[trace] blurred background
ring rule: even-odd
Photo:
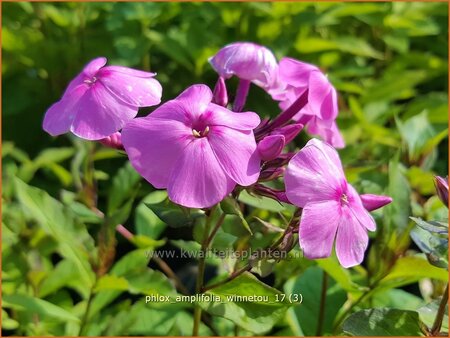
[[[118,64],[155,72],[163,87],[163,101],[173,98],[193,83],[205,83],[213,89],[217,76],[206,60],[226,44],[237,41],[251,41],[269,47],[278,58],[287,56],[318,65],[327,75],[338,91],[340,112],[337,122],[347,144],[340,152],[348,179],[362,192],[383,193],[393,196],[396,202],[376,218],[384,224],[382,235],[377,233],[379,246],[372,248],[364,266],[375,274],[380,273],[380,256],[386,261],[385,269],[407,250],[418,250],[409,240],[410,215],[431,219],[447,219],[447,211],[434,194],[433,175],[447,176],[448,170],[448,3],[294,3],[127,3],[88,2],[46,3],[2,3],[2,94],[3,220],[2,225],[4,294],[31,294],[67,309],[78,303],[75,313],[81,314],[89,292],[71,284],[69,279],[58,284],[50,272],[60,261],[54,241],[58,244],[58,232],[49,243],[40,228],[39,208],[57,208],[53,202],[38,204],[31,210],[31,201],[48,196],[29,189],[38,187],[55,197],[85,223],[95,223],[95,216],[74,201],[81,201],[89,206],[89,192],[82,191],[83,155],[95,147],[70,136],[53,138],[43,131],[41,126],[45,110],[61,97],[69,82],[91,58],[106,56],[110,64]],[[93,154],[96,165],[93,177],[98,184],[99,209],[104,210],[112,203],[108,199],[115,190],[109,187],[113,176],[120,186],[120,175],[133,179],[130,169],[117,170],[125,164],[125,157],[104,149]],[[12,318],[8,311],[5,333],[18,335],[43,334],[77,334],[77,329],[34,321],[32,314]],[[161,238],[163,226],[154,219],[154,214],[141,208],[127,222],[127,227],[154,240]],[[274,116],[279,113],[277,105],[260,89],[252,86],[246,109],[257,112],[262,116]],[[98,334],[128,334],[132,331],[99,326],[84,333]],[[146,328],[135,333],[185,334],[181,325],[177,330]],[[417,278],[410,278],[407,291],[424,297]],[[287,270],[268,278],[268,284],[281,285],[287,278]],[[122,257],[134,249],[130,244],[121,242],[117,257]],[[145,196],[153,190],[143,182],[139,196]],[[146,222],[159,223],[157,230],[145,230]],[[14,177],[27,184],[15,189],[12,182]],[[101,315],[105,324],[115,316],[112,312]],[[286,334],[301,334],[293,329],[284,329],[282,325],[280,331]],[[188,228],[176,229],[178,235],[193,232]],[[238,82],[229,80],[231,96]],[[301,147],[307,139],[303,134],[296,142]],[[60,291],[67,285],[78,292]],[[20,300],[10,298],[13,310]],[[441,293],[442,286],[436,285],[435,296]],[[154,108],[139,112],[143,116]],[[19,260],[8,264],[8,258]],[[127,306],[116,304],[120,310]],[[170,238],[173,232],[163,233]],[[174,315],[168,312],[166,320]]]

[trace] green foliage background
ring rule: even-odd
[[[40,129],[45,110],[60,98],[68,82],[94,57],[107,56],[109,62],[157,72],[163,87],[163,101],[173,98],[192,83],[205,83],[213,87],[217,76],[206,60],[225,44],[235,41],[252,41],[269,47],[279,57],[288,56],[316,64],[326,72],[339,93],[340,113],[338,123],[348,146],[340,152],[349,181],[361,192],[390,194],[395,200],[392,205],[374,213],[378,226],[363,266],[349,270],[341,269],[334,257],[316,262],[298,258],[259,268],[273,271],[263,283],[246,274],[239,282],[213,292],[242,293],[241,284],[265,294],[304,292],[304,304],[297,306],[280,305],[273,309],[257,303],[244,307],[235,302],[219,308],[201,305],[211,316],[201,327],[201,334],[268,334],[301,335],[358,333],[358,322],[386,320],[389,334],[420,334],[420,328],[411,324],[419,319],[429,326],[436,311],[436,301],[449,277],[446,270],[432,266],[410,241],[411,215],[428,220],[447,220],[447,210],[434,194],[433,175],[448,175],[448,3],[52,3],[2,3],[2,254],[3,330],[6,335],[75,335],[80,332],[86,335],[189,335],[192,330],[192,304],[143,304],[143,296],[155,293],[175,295],[179,292],[153,261],[149,266],[145,251],[165,246],[196,249],[203,224],[202,215],[186,217],[175,208],[171,218],[161,216],[165,195],[155,191],[128,166],[124,155],[69,136],[52,138]],[[229,214],[212,248],[258,248],[268,246],[276,236],[261,225],[253,215],[282,227],[279,212],[288,216],[291,209],[246,197],[242,202],[247,205],[245,216],[255,236],[250,236],[237,217]],[[275,116],[280,110],[261,89],[253,87],[247,107],[263,116]],[[327,291],[325,323],[318,333],[317,316],[323,270],[331,276]],[[137,235],[131,243],[114,233],[114,224],[122,223]],[[215,259],[207,260],[217,279],[228,274],[227,265]],[[360,311],[343,326],[341,320],[353,311],[369,308],[384,308],[376,316]],[[176,265],[175,271],[189,284],[188,270]],[[296,142],[301,147],[307,139],[303,134]],[[402,324],[397,331],[387,318]],[[92,211],[94,203],[105,215]],[[340,309],[344,302],[351,310]]]

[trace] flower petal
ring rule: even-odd
[[[209,114],[207,119],[209,124],[213,126],[223,126],[239,130],[251,130],[257,127],[260,123],[260,117],[256,113],[252,112],[242,112],[236,113],[218,105],[211,103],[208,107]]]
[[[212,99],[212,91],[205,85],[198,84],[200,85],[194,85],[188,88],[184,91],[176,98],[165,103],[152,112],[151,115],[153,117],[170,120],[176,120],[191,126],[192,127],[194,123],[206,110]]]
[[[83,72],[88,78],[90,78],[94,77],[99,70],[107,63],[107,59],[104,57],[99,57],[92,60],[84,67]]]
[[[280,60],[279,65],[279,74],[281,81],[287,82],[290,85],[297,87],[302,87],[306,88],[308,86],[310,73],[319,70],[316,66],[293,59],[291,58],[285,57]]]
[[[365,251],[368,245],[368,237],[366,229],[359,222],[349,208],[345,207],[342,210],[342,217],[338,227],[336,239],[336,253],[339,261],[343,267],[348,268],[360,264],[363,260]]]
[[[154,118],[151,115],[147,117],[134,119],[125,126],[122,131],[122,142],[133,166],[143,177],[155,187],[160,189],[168,187],[170,174],[175,166],[175,164],[182,154],[183,150],[193,139],[191,130],[181,123],[177,122]]]
[[[105,87],[101,83],[97,82],[91,86],[79,100],[74,112],[75,116],[70,130],[76,135],[82,138],[90,140],[96,140],[104,138],[122,129],[125,124],[137,115],[137,108],[129,105],[113,97]]]
[[[193,141],[185,148],[172,170],[167,188],[169,197],[173,202],[187,207],[196,208],[203,208],[210,207],[219,202],[233,190],[235,183],[225,173],[217,161],[209,143],[207,138],[198,138]]]
[[[346,187],[347,183],[343,171],[339,156],[335,149],[329,145],[317,139],[311,139],[290,161],[287,168],[285,176],[286,193],[289,200],[300,207],[304,207],[308,202],[329,200],[339,198]]]
[[[62,99],[51,106],[46,112],[43,123],[43,129],[51,135],[55,136],[63,134],[69,131],[72,123],[75,117],[76,109],[78,102],[88,89],[88,85],[82,84],[75,87],[71,90],[66,92]]]
[[[153,77],[157,74],[156,73],[139,70],[127,67],[114,65],[110,65],[102,69],[107,70],[115,72],[124,74],[135,77],[149,78]]]
[[[335,121],[324,121],[314,115],[307,123],[307,129],[310,134],[318,135],[324,140],[331,145],[336,148],[342,148],[346,145]]]
[[[300,223],[299,234],[299,242],[305,257],[312,259],[329,257],[332,249],[334,240],[340,219],[340,204],[336,201],[322,201],[320,202],[316,202],[308,203],[303,210]]]
[[[213,94],[211,90],[208,86],[201,84],[197,84],[191,86],[182,92],[176,99],[177,100],[183,103],[190,115],[196,117],[200,116],[205,111],[212,100]]]
[[[256,182],[259,176],[260,166],[260,158],[256,148],[257,148],[254,136],[252,131],[240,131],[225,127],[219,126],[212,126],[208,138],[216,158],[230,178],[240,185],[247,186]]]
[[[115,96],[130,105],[138,107],[151,106],[159,104],[161,100],[162,88],[160,84],[157,80],[152,78],[155,74],[134,70],[127,71],[125,67],[109,66],[110,67],[105,67],[98,72],[98,81],[101,81],[107,89],[111,91]],[[144,73],[148,76],[143,77]]]
[[[309,81],[309,85],[308,100],[309,112],[316,116],[320,117],[322,119],[326,119],[322,114],[322,105],[325,99],[332,100],[331,87],[331,86],[326,77],[319,71],[314,71],[310,73]],[[325,114],[328,115],[328,111],[325,111]],[[331,95],[329,98],[328,95]]]
[[[349,207],[353,214],[363,227],[364,227],[371,231],[376,231],[376,223],[373,218],[370,214],[364,207],[361,199],[359,195],[353,187],[349,183],[347,192],[348,196],[348,200],[350,201]]]
[[[323,120],[330,121],[334,121],[338,115],[338,108],[337,93],[333,86],[332,85],[328,84],[330,89],[329,93],[323,99],[322,104],[320,110],[320,115]]]

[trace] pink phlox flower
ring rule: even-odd
[[[364,257],[364,253],[368,245],[368,237],[367,230],[375,232],[376,226],[375,221],[365,208],[360,197],[353,187],[346,180],[338,153],[332,146],[317,139],[312,139],[290,160],[285,175],[286,195],[293,204],[303,208],[299,230],[299,241],[305,257],[313,259],[322,258],[330,256],[334,240],[336,239],[335,249],[338,259],[342,266],[347,268],[361,263]],[[375,198],[368,196],[368,202],[375,202]],[[369,203],[373,208],[381,204]]]
[[[301,109],[292,119],[305,125],[309,133],[317,135],[335,147],[340,148],[346,146],[335,121],[338,114],[337,92],[324,74],[316,66],[287,57],[280,60],[278,69],[277,80],[277,85],[270,89],[269,92],[275,100],[280,101],[280,108],[284,110],[288,108],[304,91],[308,89],[308,104]]]
[[[152,106],[160,103],[162,92],[162,88],[159,82],[153,78],[156,74],[119,66],[105,66],[107,59],[103,57],[99,57],[88,63],[80,74],[72,80],[60,100],[51,106],[46,112],[43,123],[43,130],[54,136],[66,133],[70,131],[79,137],[90,140],[97,140],[105,138],[122,129],[125,124],[136,116],[139,107]]]
[[[227,109],[211,102],[213,93],[206,85],[192,85],[176,98],[163,104],[146,117],[135,119],[126,125],[122,132],[122,142],[133,166],[146,180],[159,189],[166,188],[170,199],[174,202],[187,207],[200,208],[209,207],[219,202],[232,191],[237,184],[244,186],[252,185],[257,181],[260,169],[260,161],[253,130],[260,122],[258,115],[252,112],[234,113]]]

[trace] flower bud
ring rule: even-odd
[[[283,135],[285,138],[285,142],[286,144],[292,141],[304,127],[303,124],[293,124],[287,125],[283,127],[275,129],[271,134],[272,135]]]
[[[259,177],[259,181],[269,181],[277,178],[283,175],[285,171],[285,168],[283,167],[270,167],[265,169],[261,172],[261,173]]]
[[[435,180],[434,181],[436,189],[438,196],[443,203],[448,207],[448,194],[449,190],[448,183],[448,178],[449,177],[445,178],[439,176],[435,176]]]
[[[261,184],[255,184],[252,188],[252,192],[258,195],[267,197],[271,198],[280,202],[291,204],[292,204],[288,199],[286,195],[285,191],[278,190],[265,186]]]
[[[262,46],[248,42],[239,42],[227,45],[221,49],[218,53],[209,59],[209,62],[219,75],[227,79],[234,75],[241,79],[250,81],[263,88],[268,88],[274,81],[277,69],[277,62],[275,57],[270,50]]]
[[[392,202],[392,198],[388,196],[369,194],[361,194],[360,197],[363,205],[366,210],[371,211],[378,209]]]
[[[108,147],[121,150],[125,150],[124,149],[121,139],[121,133],[119,132],[117,132],[105,138],[99,140],[100,143],[105,146]]]
[[[282,135],[269,135],[259,142],[257,148],[260,155],[261,159],[265,161],[269,161],[274,159],[278,157],[281,153],[285,144],[285,137]]]
[[[220,76],[215,86],[213,93],[213,98],[212,102],[221,106],[226,107],[228,103],[228,98],[227,89],[224,78]]]

